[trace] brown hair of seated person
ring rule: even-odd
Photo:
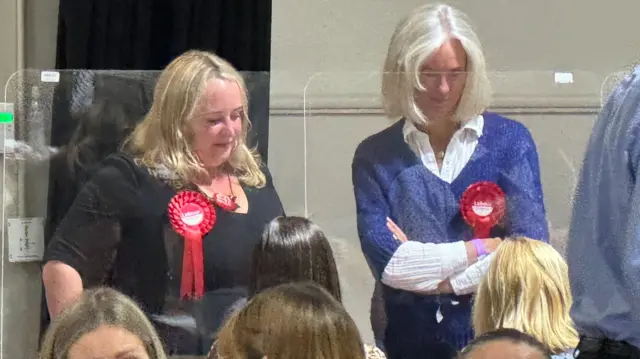
[[[70,359],[81,358],[86,359],[88,353],[104,359],[119,358],[126,353],[127,358],[138,359],[166,359],[163,346],[153,326],[139,307],[132,299],[111,288],[92,288],[84,291],[80,297],[55,318],[46,333],[40,352],[40,359]]]
[[[263,358],[292,359],[308,358],[321,359],[364,359],[363,343],[356,325],[344,307],[327,291],[313,282],[283,284],[261,291],[249,301],[246,307],[232,316],[218,333],[215,350],[210,353],[208,359],[259,359]]]
[[[282,283],[312,281],[326,290],[338,301],[342,300],[338,271],[331,245],[322,230],[315,224],[307,218],[292,216],[275,218],[265,228],[261,240],[254,249],[249,291],[251,297],[265,289]]]
[[[544,242],[523,237],[505,239],[496,252],[487,273],[479,285],[474,303],[473,316],[474,331],[477,336],[503,328],[512,328],[532,336],[549,348],[555,355],[575,348],[578,343],[578,335],[570,316],[572,302],[566,261],[552,246]]]

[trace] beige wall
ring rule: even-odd
[[[387,125],[377,106],[378,72],[394,25],[401,16],[422,1],[410,0],[395,2],[376,0],[322,1],[274,0],[272,54],[273,80],[273,98],[270,140],[270,164],[280,193],[290,213],[305,214],[305,162],[303,117],[307,117],[306,179],[308,187],[307,212],[324,227],[334,239],[343,275],[347,307],[354,316],[367,340],[371,339],[368,322],[368,301],[372,284],[355,235],[354,212],[350,180],[350,161],[354,148],[361,139]],[[640,48],[633,32],[628,30],[640,8],[640,4],[622,0],[580,2],[580,7],[568,1],[541,0],[534,2],[495,0],[476,2],[457,0],[450,3],[458,5],[470,15],[484,43],[490,67],[495,70],[496,110],[524,122],[532,131],[539,147],[547,205],[553,227],[561,234],[566,228],[574,176],[579,167],[583,148],[597,111],[600,84],[607,74],[622,68],[638,58]],[[4,266],[4,292],[3,354],[12,359],[32,357],[39,305],[38,266],[27,264]],[[57,0],[26,0],[25,65],[36,68],[54,67]],[[18,67],[18,38],[15,0],[0,0],[0,27],[4,48],[0,55],[0,84]],[[575,83],[566,87],[553,84],[553,70],[575,71]],[[47,186],[41,181],[29,185]]]

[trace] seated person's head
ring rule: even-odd
[[[54,319],[46,334],[40,353],[40,359],[117,359],[126,357],[132,359],[166,359],[163,349],[162,344],[154,328],[145,315],[133,301],[124,295],[112,289],[106,288],[85,290],[81,297],[62,313]]]
[[[502,328],[512,328],[531,335],[546,346],[555,354],[574,349],[578,342],[578,336],[570,317],[572,298],[569,285],[567,264],[560,254],[550,245],[543,242],[522,237],[506,239],[498,249],[486,275],[479,285],[474,305],[473,324],[477,336]]]
[[[318,359],[364,359],[363,344],[358,330],[354,322],[342,305],[324,289],[309,282],[284,284],[267,289],[254,296],[243,310],[234,314],[219,332],[213,353],[217,353],[219,359],[257,359],[266,358],[289,359],[311,358]]]
[[[341,293],[337,268],[330,243],[319,227],[306,218],[298,217],[277,217],[266,226],[260,243],[255,247],[250,285],[250,294],[253,295],[267,288],[283,283],[294,282],[311,281],[322,287],[335,297],[339,301],[341,301]]]
[[[547,359],[552,356],[545,346],[533,337],[529,335],[513,329],[501,329],[496,331],[486,333],[478,337],[459,353],[458,359]]]

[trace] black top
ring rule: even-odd
[[[55,233],[57,227],[64,218],[67,212],[71,207],[83,184],[90,178],[91,168],[84,168],[79,166],[75,166],[75,172],[72,173],[67,160],[66,151],[63,150],[51,158],[49,165],[49,183],[47,202],[47,215],[45,223],[44,241],[46,247]],[[50,320],[46,298],[43,290],[41,301],[41,309],[40,342],[41,342],[49,326]]]
[[[80,192],[73,205],[61,223],[45,254],[45,261],[57,260],[72,266],[80,273],[85,288],[105,284],[113,287],[137,300],[154,321],[167,347],[168,354],[205,354],[226,310],[237,300],[246,295],[254,245],[259,242],[265,224],[284,212],[267,168],[262,168],[268,180],[266,186],[260,189],[243,186],[249,205],[248,214],[232,213],[216,208],[217,220],[214,227],[203,239],[205,282],[205,298],[196,302],[179,300],[183,249],[183,240],[172,228],[168,221],[167,207],[176,190],[163,181],[151,176],[147,170],[136,165],[130,157],[119,153],[108,158],[102,167]]]

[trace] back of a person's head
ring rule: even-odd
[[[532,336],[514,329],[499,329],[479,336],[459,353],[458,359],[521,359],[546,359],[551,358],[551,354],[547,348],[542,343]]]
[[[474,305],[473,324],[477,336],[502,328],[512,328],[530,335],[551,349],[553,353],[561,353],[574,348],[578,343],[578,336],[570,316],[572,298],[569,285],[567,264],[560,254],[548,243],[523,237],[505,239],[497,251],[486,275],[479,285]]]
[[[312,283],[289,283],[266,289],[252,298],[244,309],[232,316],[218,334],[215,348],[210,355],[210,359],[221,358],[228,359],[267,358],[290,359],[310,358],[319,359],[364,359],[364,349],[359,332],[354,322],[342,305],[324,289]]]
[[[250,294],[253,295],[265,289],[282,283],[311,281],[324,288],[341,302],[341,294],[339,278],[336,263],[330,243],[321,229],[307,218],[291,216],[289,217],[279,217],[271,221],[265,228],[261,241],[254,250],[250,284]]]
[[[136,358],[166,359],[162,344],[153,326],[135,302],[126,296],[110,288],[86,289],[79,298],[54,319],[45,336],[40,353],[40,359],[66,359],[87,358],[87,351],[99,358],[110,358],[109,353],[121,353],[126,350],[131,352],[130,356]],[[94,343],[98,342],[99,348],[94,350],[89,343]],[[113,346],[107,347],[112,340],[116,342]],[[98,332],[105,329],[109,331],[102,333]],[[118,345],[128,346],[120,349]]]

